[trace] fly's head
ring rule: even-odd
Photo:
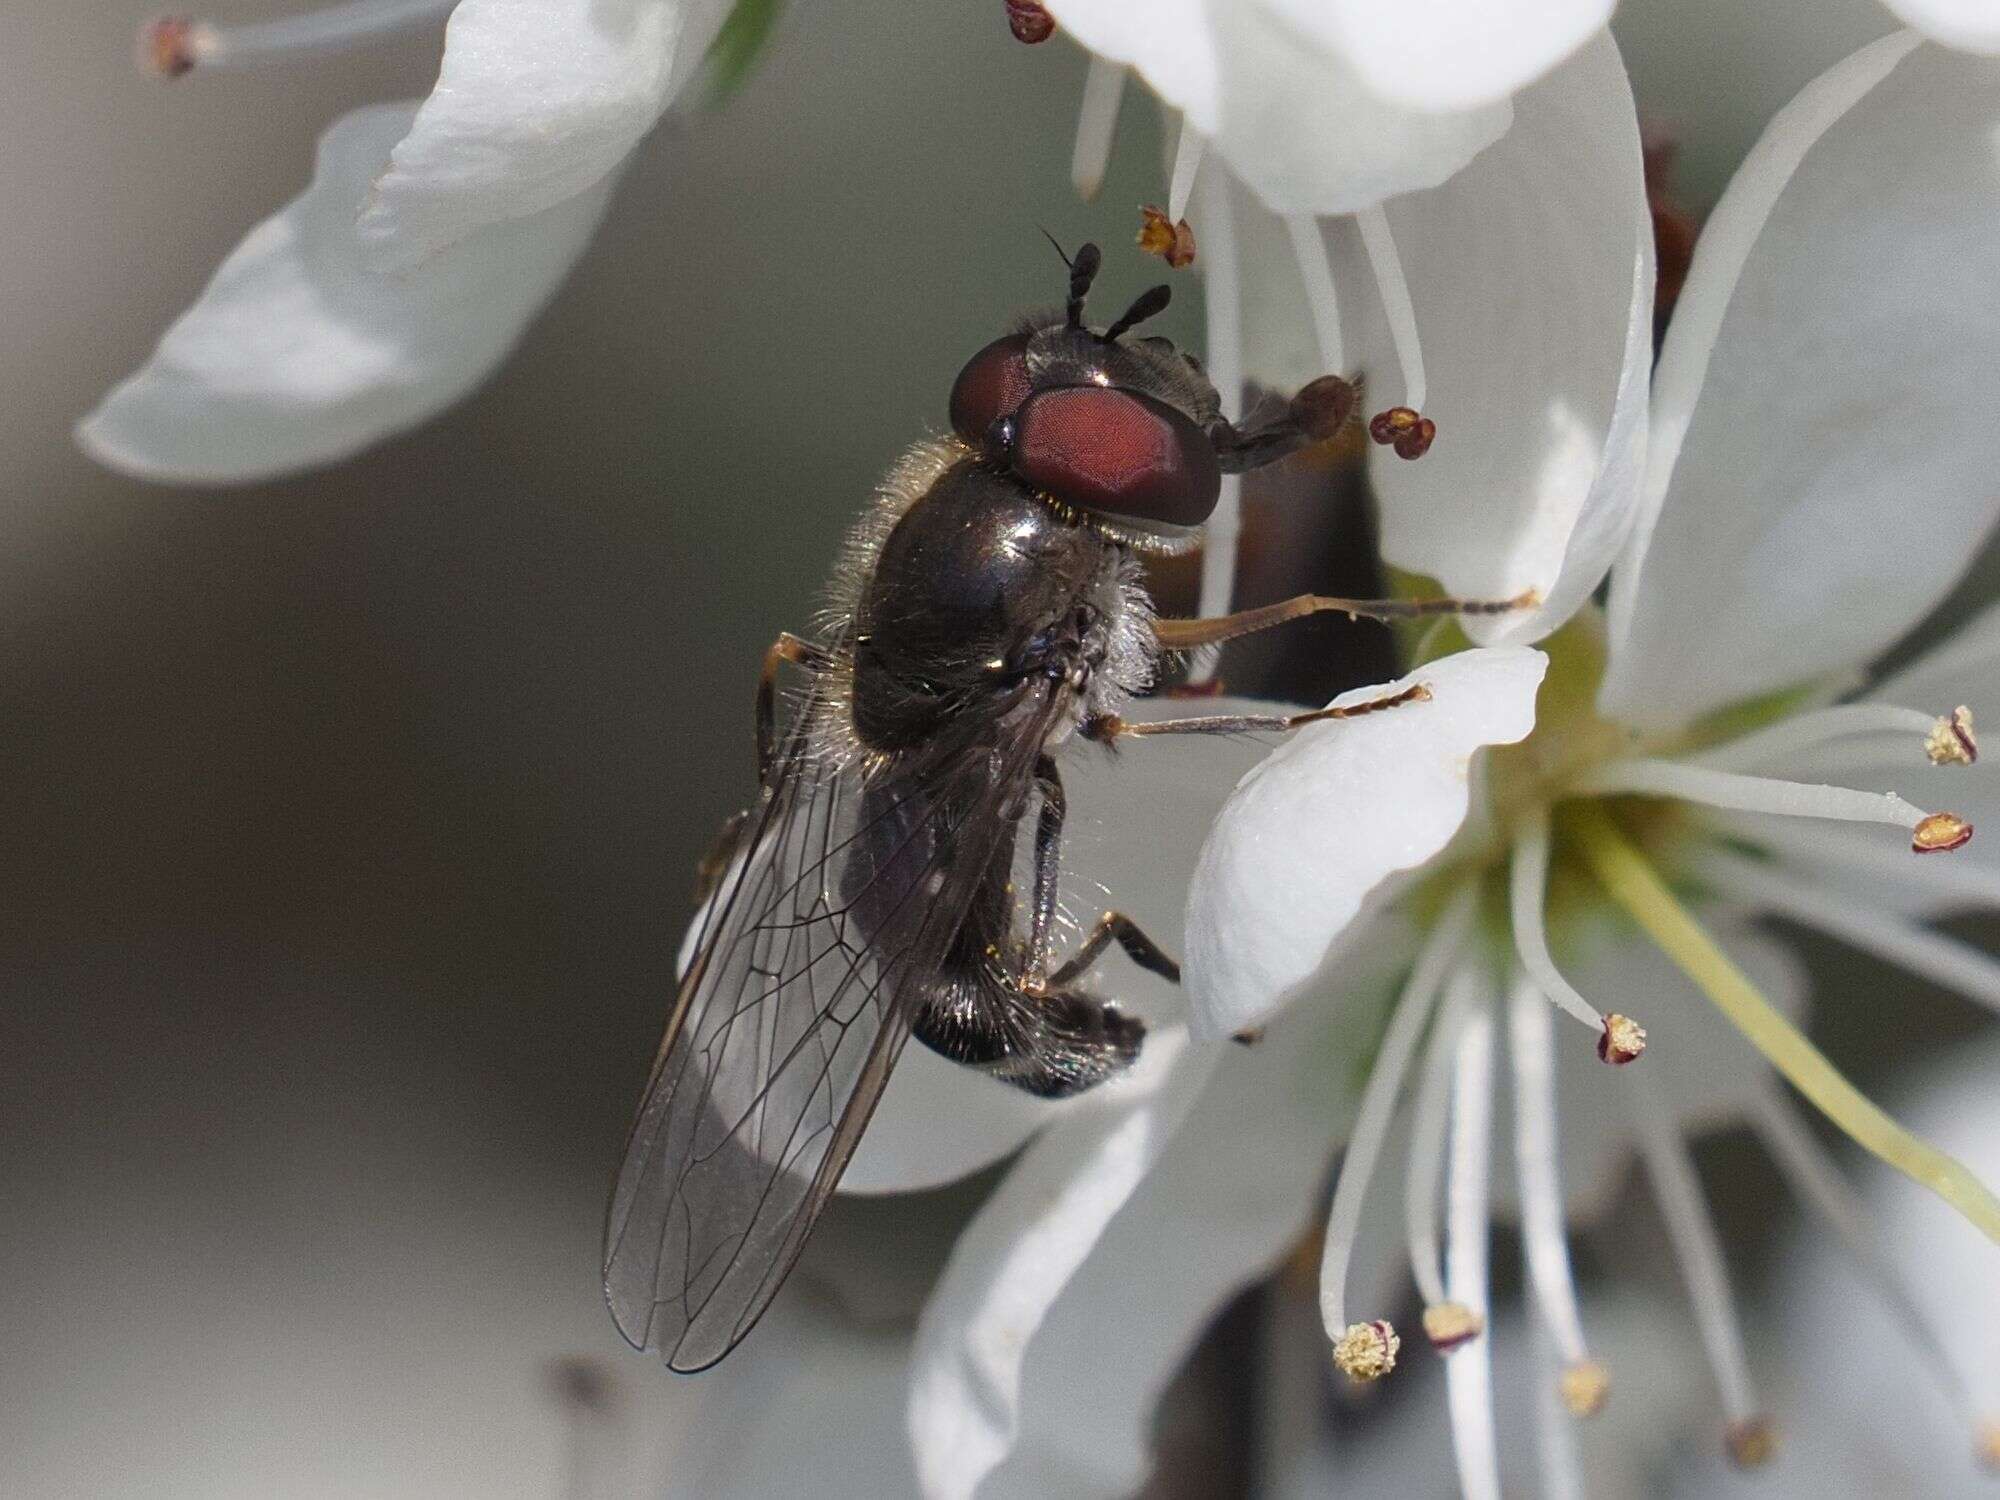
[[[1197,360],[1163,337],[1126,338],[1128,331],[1168,306],[1169,288],[1161,284],[1142,294],[1121,317],[1100,332],[1083,324],[1084,297],[1101,259],[1096,246],[1085,244],[1071,263],[1067,307],[988,344],[969,360],[952,388],[950,411],[953,430],[994,464],[1046,498],[1083,515],[1139,546],[1171,550],[1190,540],[1215,507],[1224,465],[1215,432],[1223,424],[1216,390]]]

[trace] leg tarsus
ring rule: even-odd
[[[1073,955],[1048,977],[1048,987],[1057,988],[1070,984],[1086,972],[1111,942],[1116,941],[1133,963],[1174,983],[1180,983],[1180,965],[1122,912],[1108,911],[1101,916]]]
[[[1233,639],[1321,613],[1344,613],[1355,619],[1397,620],[1452,615],[1492,615],[1533,607],[1541,601],[1538,591],[1531,589],[1509,600],[1470,600],[1447,597],[1415,599],[1356,599],[1304,594],[1256,608],[1209,619],[1158,619],[1153,624],[1156,641],[1163,651],[1182,651]]]
[[[1086,737],[1109,746],[1129,737],[1172,734],[1223,734],[1256,731],[1286,732],[1316,722],[1356,718],[1412,703],[1427,701],[1433,696],[1428,685],[1420,683],[1392,694],[1349,705],[1337,705],[1285,715],[1220,715],[1149,721],[1129,721],[1115,715],[1098,715],[1085,720],[1079,731]]]

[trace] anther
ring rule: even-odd
[[[1141,208],[1142,224],[1137,236],[1137,243],[1143,252],[1161,257],[1173,269],[1183,269],[1194,263],[1196,256],[1196,242],[1189,222],[1183,217],[1177,223],[1170,219],[1166,211],[1156,206],[1146,205]]]
[[[1337,1367],[1350,1378],[1358,1382],[1373,1382],[1394,1370],[1401,1341],[1390,1322],[1378,1319],[1370,1322],[1350,1324],[1334,1346],[1333,1359]]]
[[[1610,1384],[1608,1372],[1601,1364],[1588,1360],[1568,1365],[1560,1377],[1559,1392],[1565,1406],[1573,1416],[1580,1418],[1591,1416],[1602,1410],[1608,1399]]]
[[[1632,1017],[1613,1012],[1606,1015],[1597,1047],[1599,1059],[1613,1066],[1623,1066],[1637,1059],[1645,1050],[1647,1043],[1647,1033]]]
[[[1315,440],[1323,441],[1336,436],[1352,417],[1358,403],[1359,391],[1355,384],[1337,375],[1326,375],[1313,380],[1299,390],[1290,403],[1290,414],[1299,427]]]
[[[1925,750],[1931,762],[1936,765],[1970,765],[1976,762],[1978,754],[1971,709],[1961,704],[1948,715],[1938,719],[1926,739]]]
[[[1761,1467],[1775,1457],[1778,1444],[1775,1430],[1769,1418],[1761,1415],[1755,1415],[1728,1425],[1724,1434],[1725,1447],[1730,1460],[1737,1468],[1746,1469]]]
[[[1981,1423],[1975,1436],[1975,1451],[1978,1463],[1989,1470],[2000,1473],[2000,1419],[1990,1419]]]
[[[1048,40],[1056,30],[1056,20],[1039,0],[1005,0],[1009,27],[1015,39],[1025,44],[1037,44]]]
[[[1377,444],[1392,447],[1398,456],[1406,460],[1418,459],[1428,452],[1436,436],[1436,424],[1411,407],[1397,406],[1376,414],[1369,422],[1369,434]]]
[[[1947,852],[1961,847],[1971,840],[1974,830],[1972,824],[1951,813],[1940,812],[1928,815],[1918,822],[1912,832],[1912,851],[1918,853]]]
[[[165,78],[178,78],[193,70],[201,52],[201,28],[189,17],[162,17],[141,28],[138,46],[138,56],[141,69]]]
[[[1460,1302],[1447,1301],[1426,1307],[1422,1314],[1422,1326],[1433,1347],[1441,1354],[1450,1352],[1477,1337],[1484,1331],[1484,1321],[1480,1314]]]

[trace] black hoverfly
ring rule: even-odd
[[[1337,432],[1354,413],[1356,386],[1330,374],[1235,425],[1200,364],[1164,338],[1126,335],[1169,303],[1169,288],[1154,286],[1100,333],[1082,321],[1100,253],[1086,243],[1071,262],[1066,306],[986,345],[963,367],[950,394],[950,435],[911,448],[848,537],[818,640],[784,633],[766,654],[755,703],[760,799],[732,823],[705,874],[708,890],[608,1212],[603,1265],[606,1298],[623,1336],[684,1372],[713,1365],[745,1336],[785,1280],[847,1165],[907,1039],[1041,1097],[1085,1091],[1132,1064],[1145,1028],[1078,982],[1112,941],[1142,967],[1177,981],[1177,963],[1123,915],[1107,912],[1065,960],[1052,954],[1066,800],[1053,752],[1074,736],[1109,747],[1130,736],[1278,730],[1425,697],[1421,687],[1350,707],[1265,716],[1223,715],[1129,722],[1120,710],[1152,681],[1160,658],[1327,610],[1379,617],[1508,609],[1512,604],[1299,598],[1215,619],[1157,619],[1141,580],[1140,554],[1190,550],[1217,501],[1222,474],[1256,469]],[[782,663],[804,668],[810,681],[780,741],[774,687]],[[1027,912],[1020,913],[1012,871],[1033,808]]]

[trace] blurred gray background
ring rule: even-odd
[[[300,190],[318,132],[347,107],[424,93],[436,66],[434,35],[319,63],[160,85],[130,64],[147,0],[10,4],[0,90],[0,473],[5,473],[0,624],[0,1495],[564,1495],[578,1431],[624,1422],[641,1463],[662,1462],[700,1398],[622,1353],[594,1287],[600,1201],[662,1017],[696,856],[751,787],[750,686],[761,651],[779,629],[805,624],[837,537],[897,449],[943,419],[944,394],[964,355],[1057,285],[1041,231],[1112,245],[1107,283],[1121,294],[1151,278],[1127,244],[1137,204],[1162,195],[1151,102],[1129,95],[1112,177],[1096,207],[1074,201],[1066,173],[1083,60],[1072,47],[1012,44],[997,0],[794,5],[749,86],[726,106],[674,118],[637,157],[594,248],[496,380],[447,416],[352,463],[292,482],[210,493],[142,486],[94,468],[71,448],[68,426],[141,359],[245,229]],[[1620,19],[1647,114],[1682,140],[1682,197],[1704,207],[1774,105],[1887,22],[1868,0],[1635,0]],[[575,1353],[603,1360],[622,1395],[600,1398],[548,1362]],[[222,20],[296,7],[231,0]],[[1199,333],[1191,295],[1164,331]]]

